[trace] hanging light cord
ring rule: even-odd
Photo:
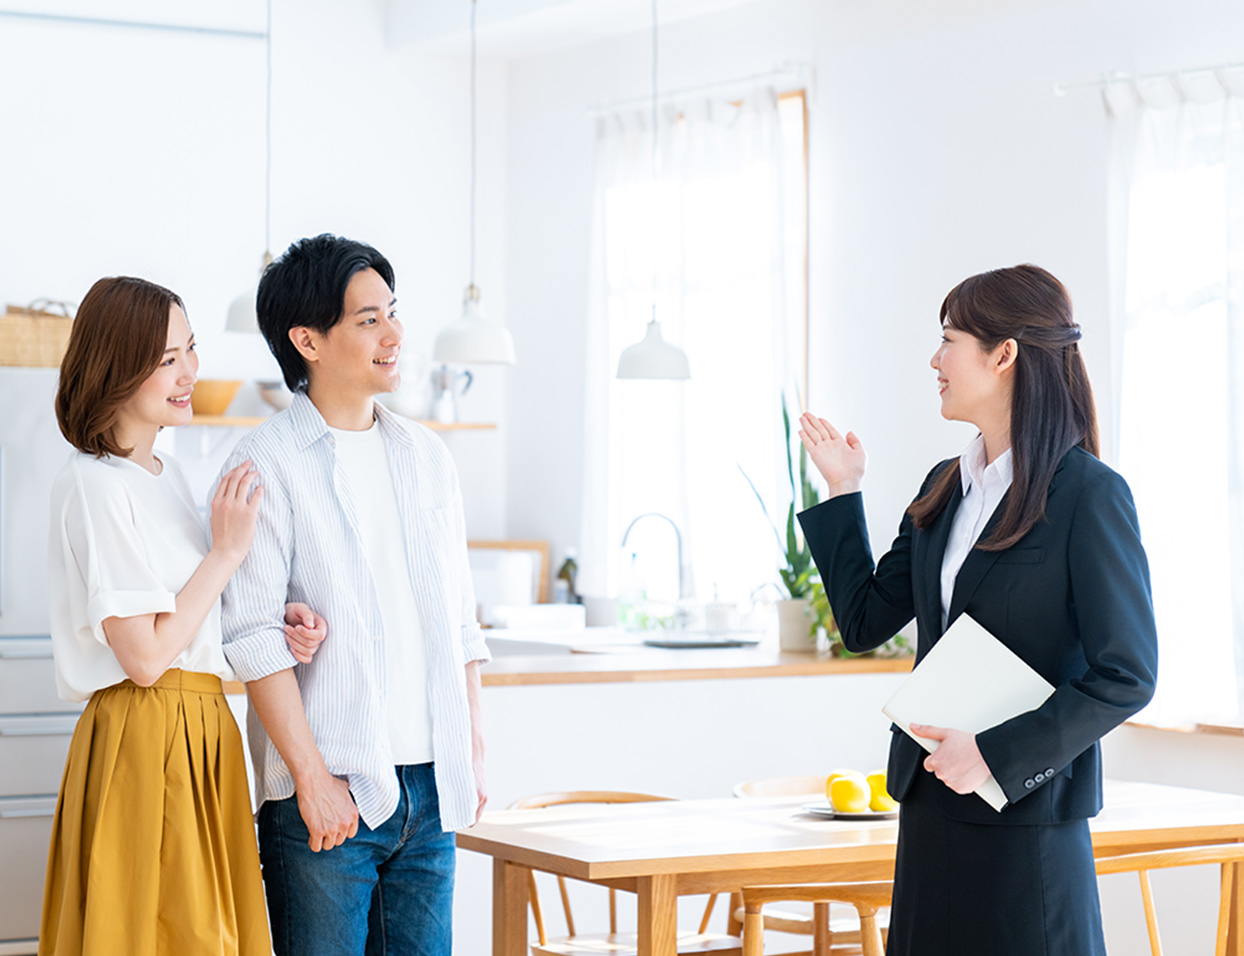
[[[657,125],[658,121],[658,14],[657,10],[658,0],[653,0],[652,5],[652,152],[651,156],[652,178],[655,184],[657,177],[658,133]]]
[[[265,266],[270,258],[271,184],[271,112],[272,90],[272,62],[271,47],[272,25],[272,0],[267,1],[267,26],[265,34],[266,52],[266,96],[265,119]]]
[[[658,0],[652,0],[652,129],[651,174],[653,187],[652,208],[652,235],[651,239],[653,253],[651,299],[651,321],[656,322],[657,275],[656,256],[656,188],[658,180],[657,164],[658,154]]]
[[[476,0],[471,0],[470,38],[471,42],[470,63],[470,116],[471,138],[470,197],[470,265],[469,274],[471,287],[475,287],[475,226],[476,214],[475,210],[476,192]]]

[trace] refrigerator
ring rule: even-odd
[[[36,953],[43,882],[56,797],[72,732],[82,705],[61,701],[56,693],[49,628],[47,552],[51,484],[72,450],[57,428],[53,406],[58,369],[4,367],[0,369],[0,956],[18,956]]]

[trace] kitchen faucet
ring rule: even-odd
[[[651,517],[663,519],[673,528],[676,537],[678,576],[678,596],[680,600],[690,596],[686,591],[686,586],[682,552],[682,540],[678,527],[674,521],[663,513],[655,512],[648,512],[638,516],[630,522],[623,535],[621,547],[625,547],[630,531],[642,519]]]

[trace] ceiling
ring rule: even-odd
[[[538,55],[621,34],[650,30],[654,0],[476,0],[477,46],[480,56],[509,60]],[[839,36],[861,36],[918,32],[1021,8],[1069,2],[1077,0],[805,0],[809,5],[830,18]],[[436,54],[462,55],[469,51],[471,0],[378,0],[386,5],[390,44]],[[661,25],[751,4],[765,0],[658,0]]]
[[[479,55],[507,59],[536,55],[620,34],[648,29],[652,21],[652,0],[487,0],[476,5],[477,43]],[[389,38],[392,44],[438,53],[457,54],[469,51],[470,4],[445,0],[388,0]],[[660,0],[659,17],[663,24],[757,2],[763,0]]]

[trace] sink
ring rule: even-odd
[[[539,629],[492,628],[482,631],[494,656],[545,654],[555,655],[617,647],[621,645],[637,648],[642,646],[642,634],[631,632],[613,626],[570,629]]]

